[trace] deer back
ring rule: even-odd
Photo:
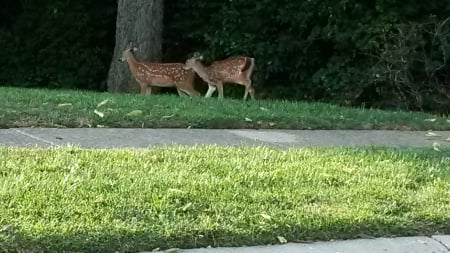
[[[243,73],[244,73],[251,68],[252,62],[250,58],[242,56],[235,57],[231,57],[226,59],[213,62],[209,67],[211,75],[211,79],[232,80],[236,78],[241,77]]]
[[[136,67],[136,72],[137,78],[145,82],[150,83],[157,83],[161,85],[166,84],[168,85],[173,84],[173,85],[188,82],[192,82],[195,75],[192,71],[183,69],[184,64],[180,63],[161,63],[143,62],[139,62]]]

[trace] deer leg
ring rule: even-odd
[[[216,83],[216,85],[218,92],[218,97],[219,99],[223,99],[224,98],[223,91],[223,83],[224,82],[220,81]]]
[[[249,88],[249,93],[252,100],[256,99],[255,98],[255,90],[251,85]]]
[[[243,100],[246,100],[248,96],[249,93],[252,99],[254,99],[254,90],[251,84],[251,81],[247,79],[243,79],[236,83],[243,85],[245,88],[245,90]]]
[[[243,100],[245,101],[247,98],[249,91],[249,87],[247,86],[245,86],[245,90]]]
[[[208,90],[205,96],[205,98],[207,98],[211,97],[213,93],[214,93],[217,88],[212,83],[208,83]]]
[[[184,88],[180,90],[182,91],[186,94],[190,96],[199,96],[200,94],[199,92],[194,89],[190,88]]]
[[[152,87],[150,86],[148,86],[146,90],[146,94],[149,95],[151,95],[152,91]]]
[[[148,90],[148,88],[146,84],[144,83],[139,82],[141,83],[139,83],[140,87],[140,93],[142,94],[146,94]]]
[[[249,83],[245,85],[245,89],[244,98],[242,99],[246,100],[248,96],[249,93],[251,98],[253,101],[255,98],[255,91],[253,87],[252,88],[251,83]]]
[[[186,95],[186,93],[182,90],[179,88],[177,88],[177,91],[180,97],[185,97]]]

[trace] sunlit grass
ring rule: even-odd
[[[160,95],[144,96],[136,94],[120,94],[71,91],[65,90],[25,89],[0,87],[0,127],[135,127],[154,128],[158,127],[183,128],[270,128],[305,129],[390,129],[413,130],[450,130],[450,122],[445,118],[423,113],[383,111],[343,107],[321,103],[259,100],[253,101],[246,101],[229,99],[219,100],[215,98],[206,99],[201,97],[192,98],[169,95]]]
[[[174,146],[169,148],[93,150],[73,148],[40,149],[12,148],[0,148],[0,245],[2,251],[23,252],[27,250],[53,252],[116,252],[209,246],[235,246],[277,243],[282,236],[289,242],[380,236],[420,235],[450,232],[450,164],[449,149],[438,152],[428,149],[342,148],[313,148],[280,150],[263,147],[217,147],[213,146],[185,147]]]

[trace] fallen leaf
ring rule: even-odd
[[[185,193],[183,191],[178,189],[171,188],[167,190],[170,192],[181,193]]]
[[[260,107],[261,110],[264,111],[268,111],[268,109],[264,107]]]
[[[8,224],[4,226],[0,229],[0,232],[5,232],[14,231],[16,229],[16,225],[12,224]]]
[[[276,126],[276,123],[275,122],[271,122],[270,121],[269,126],[272,127]]]
[[[262,215],[260,216],[267,220],[271,220],[271,216],[270,216],[266,214],[263,213],[259,215]]]
[[[278,241],[283,244],[288,242],[286,238],[282,236],[277,236]]]
[[[182,210],[184,212],[188,210],[192,205],[192,203],[189,203],[183,207]]]
[[[175,116],[175,114],[171,114],[173,115],[166,115],[161,118],[163,119],[167,119],[171,118]]]
[[[175,253],[180,252],[180,249],[178,248],[172,248],[168,249],[164,252],[169,253]]]
[[[347,168],[343,168],[343,171],[347,173],[352,174],[354,173],[354,169],[352,168],[345,167]]]
[[[101,112],[95,109],[94,112],[94,113],[100,117],[101,118],[105,117],[104,116],[104,113]]]
[[[417,242],[423,244],[428,244],[428,241],[426,241],[418,239]]]
[[[97,108],[102,106],[109,102],[109,99],[105,99],[107,100],[104,100],[97,105]]]
[[[72,106],[72,103],[62,103],[57,106],[62,107]]]
[[[434,142],[433,145],[433,149],[436,151],[440,152],[441,151],[440,148],[440,144],[436,142]]]
[[[245,120],[247,122],[252,122],[253,120],[249,118],[246,117]]]
[[[432,132],[428,132],[426,135],[426,137],[439,137],[442,135]]]
[[[97,128],[105,128],[107,126],[101,125],[96,125]]]
[[[434,118],[429,118],[431,119],[426,119],[423,121],[430,122],[434,122],[437,120]]]
[[[130,112],[126,115],[129,116],[139,116],[143,114],[144,113],[140,110],[134,110]]]

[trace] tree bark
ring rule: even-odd
[[[110,92],[134,92],[138,91],[138,86],[136,82],[132,77],[126,62],[119,62],[123,51],[126,49],[130,41],[134,43],[132,44],[139,49],[135,53],[135,57],[140,61],[153,61],[157,62],[161,60],[162,50],[163,9],[163,0],[118,0],[118,6],[116,26],[116,37],[114,53],[108,75],[107,85]]]

